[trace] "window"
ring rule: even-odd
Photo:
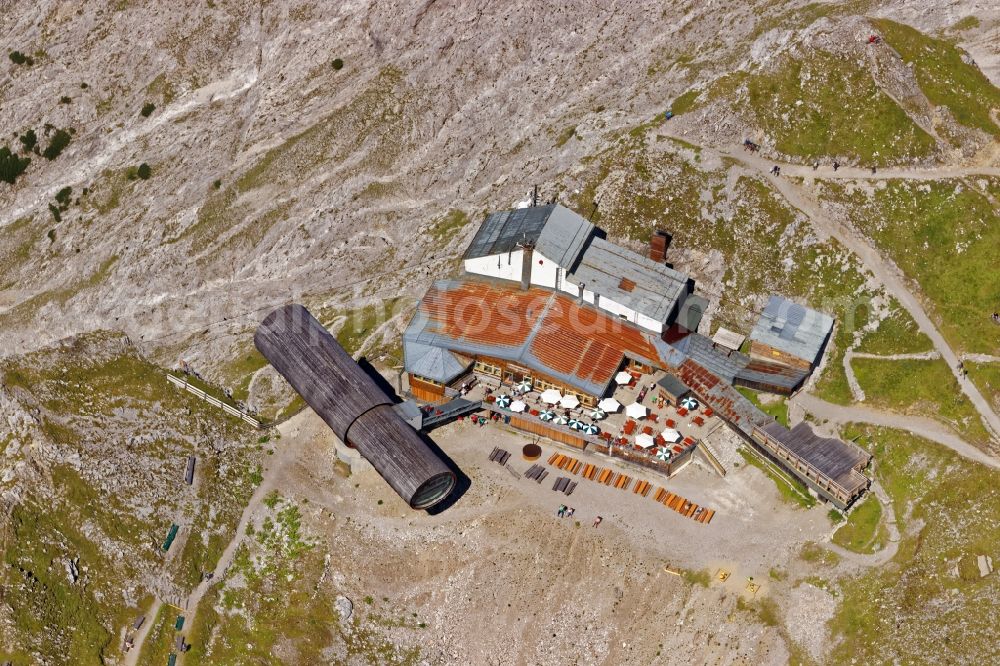
[[[498,366],[482,361],[476,360],[474,367],[475,371],[496,377],[501,377],[501,370]]]

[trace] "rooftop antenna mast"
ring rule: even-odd
[[[531,206],[535,208],[538,204],[538,186],[537,184],[533,186],[531,201]]]

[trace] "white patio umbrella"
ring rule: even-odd
[[[591,418],[597,420],[605,418],[607,415],[603,410],[599,409],[594,409],[590,414]]]
[[[568,417],[562,414],[558,414],[553,420],[554,423],[561,425],[566,425],[569,421]]]
[[[633,378],[631,374],[625,371],[621,371],[616,374],[615,379],[616,383],[620,385],[626,385],[630,383]]]
[[[569,394],[564,396],[563,396],[559,402],[564,407],[570,409],[577,407],[580,403],[578,398],[575,395]]]
[[[497,397],[496,403],[498,407],[504,408],[508,408],[511,403],[511,397],[507,395],[501,395]]]
[[[539,418],[544,421],[549,421],[553,420],[555,416],[555,412],[550,410],[546,410],[539,413]]]
[[[675,429],[667,428],[662,433],[663,438],[668,442],[675,443],[681,440],[682,438],[681,434]]]
[[[522,400],[517,400],[510,404],[510,410],[514,412],[524,412],[527,406]]]
[[[608,413],[617,413],[621,408],[621,404],[617,400],[612,397],[604,398],[598,403],[598,407],[602,410]]]
[[[558,389],[546,389],[540,396],[542,401],[547,404],[555,404],[559,402],[563,396]]]
[[[671,457],[671,453],[668,449],[664,448],[659,448],[656,453],[656,458],[662,461],[668,461]]]
[[[626,415],[634,419],[644,418],[647,416],[648,410],[645,406],[640,403],[632,403],[626,407]]]
[[[583,422],[575,418],[568,421],[568,426],[575,429],[579,430],[584,426]]]
[[[699,405],[698,401],[694,398],[690,396],[687,396],[680,401],[680,405],[685,408],[689,410],[694,410],[698,409]]]
[[[586,424],[582,427],[582,431],[586,434],[591,435],[597,435],[600,431],[599,427],[595,424],[591,423],[590,424]]]
[[[653,447],[655,445],[654,436],[642,433],[637,436],[635,442],[639,447],[646,449]]]
[[[531,380],[521,380],[516,386],[516,388],[523,392],[531,391],[533,387]]]

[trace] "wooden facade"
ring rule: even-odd
[[[510,418],[509,424],[522,431],[543,436],[554,441],[582,450],[588,445],[584,437],[571,431],[552,426],[537,418],[529,415],[522,415],[496,410],[504,416]]]
[[[417,399],[426,402],[436,402],[442,400],[445,396],[445,385],[414,375],[411,372],[408,376],[410,393]]]
[[[478,374],[498,379],[505,383],[515,384],[525,380],[531,381],[533,388],[540,391],[552,388],[559,390],[563,395],[571,394],[576,396],[582,405],[593,407],[600,400],[600,396],[595,396],[582,392],[563,381],[545,374],[502,359],[485,356],[476,356],[473,367],[474,371]]]
[[[789,448],[788,444],[761,427],[754,427],[751,440],[770,457],[775,460],[840,509],[845,509],[869,487],[871,481],[860,471],[870,462],[871,455],[859,450],[845,463],[850,466],[846,473],[838,472],[836,478],[804,459]],[[847,447],[845,443],[828,438],[815,438],[819,441],[830,442],[833,446]],[[831,459],[844,456],[838,451],[826,452],[826,458]]]
[[[431,507],[448,496],[456,483],[455,474],[427,445],[420,436],[392,407],[392,400],[340,345],[334,337],[301,305],[290,305],[275,310],[266,317],[255,333],[254,342],[260,352],[327,424],[342,441],[356,449],[412,508],[423,509]]]
[[[797,357],[761,342],[752,340],[750,348],[750,357],[756,359],[780,364],[809,372],[812,368],[811,362]]]

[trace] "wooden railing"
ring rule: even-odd
[[[221,409],[225,412],[238,418],[258,429],[262,427],[261,421],[238,409],[210,395],[204,391],[173,375],[168,373],[166,378],[173,384],[191,393],[212,405]]]

